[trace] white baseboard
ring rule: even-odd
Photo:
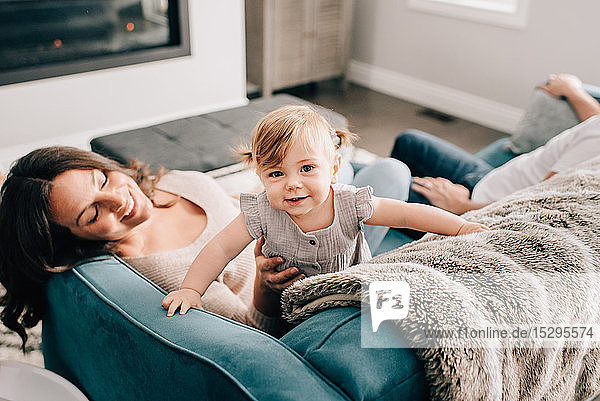
[[[399,98],[495,129],[508,133],[512,133],[516,125],[523,115],[524,110],[471,94],[399,73],[364,63],[351,59],[348,71],[348,79],[362,86]]]
[[[12,162],[31,151],[42,147],[53,146],[72,146],[87,150],[90,150],[90,142],[94,137],[132,130],[183,118],[246,105],[249,101],[245,98],[239,101],[229,102],[206,106],[195,109],[142,120],[132,121],[126,123],[71,135],[48,138],[7,147],[0,148],[0,171],[7,173]]]

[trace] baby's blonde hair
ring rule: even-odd
[[[311,150],[323,150],[326,156],[333,160],[337,150],[344,144],[351,143],[356,139],[356,135],[347,131],[332,128],[328,121],[311,107],[298,105],[285,105],[269,113],[261,119],[253,129],[251,147],[242,146],[237,150],[244,162],[257,168],[270,168],[280,164],[288,153],[291,146],[298,140],[302,140],[305,147]]]

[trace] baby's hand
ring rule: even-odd
[[[489,227],[479,223],[474,223],[470,222],[466,221],[468,222],[463,223],[460,228],[456,235],[462,235],[472,233],[486,231],[490,231]]]
[[[181,315],[185,314],[190,308],[196,308],[201,309],[202,307],[201,297],[200,293],[193,289],[189,288],[184,288],[179,290],[171,292],[163,299],[162,306],[169,311],[167,311],[167,316],[173,316],[174,313],[179,307]]]

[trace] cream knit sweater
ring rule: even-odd
[[[130,265],[146,277],[168,292],[178,289],[191,263],[201,249],[223,228],[240,213],[233,198],[229,197],[211,177],[197,171],[172,171],[162,177],[157,185],[158,189],[170,192],[181,196],[203,208],[207,216],[207,226],[200,236],[188,246],[175,250],[139,257],[124,258]],[[276,333],[282,321],[280,319],[267,317],[255,309],[252,302],[255,271],[255,264],[253,251],[254,241],[243,252],[230,262],[218,278],[211,284],[202,298],[204,309],[257,328],[267,332]]]

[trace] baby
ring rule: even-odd
[[[353,134],[333,129],[325,119],[310,107],[291,105],[280,108],[266,115],[254,128],[251,148],[241,152],[247,163],[254,166],[264,188],[261,194],[245,193],[240,196],[241,213],[203,248],[194,260],[181,285],[181,289],[167,294],[162,303],[170,317],[179,308],[182,315],[191,307],[201,307],[201,296],[230,261],[235,257],[254,239],[264,236],[263,253],[268,256],[282,256],[285,261],[281,269],[295,265],[305,276],[339,271],[370,259],[371,253],[363,235],[363,224],[412,229],[448,235],[458,235],[488,230],[484,225],[469,222],[458,216],[432,206],[408,203],[393,199],[373,197],[371,187],[358,188],[336,183],[341,159],[336,150],[344,143],[353,140]]]

